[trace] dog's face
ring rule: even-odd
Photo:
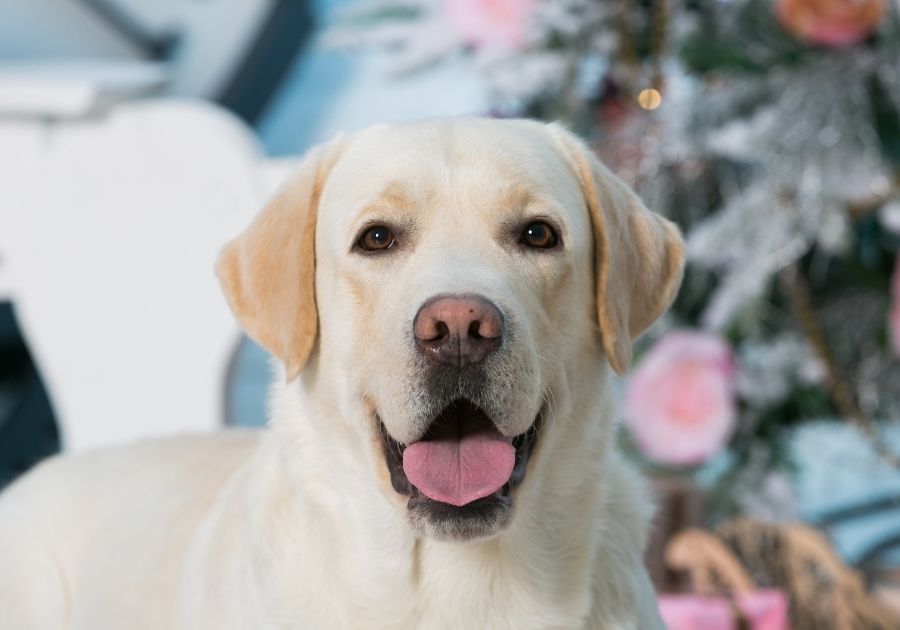
[[[495,534],[509,522],[518,485],[525,483],[528,463],[543,424],[566,414],[571,402],[567,380],[570,368],[597,365],[604,353],[616,369],[623,369],[629,358],[631,341],[671,302],[681,274],[681,241],[676,229],[644,208],[633,194],[594,160],[577,140],[560,128],[524,121],[459,120],[373,128],[319,149],[309,156],[291,184],[268,206],[249,230],[226,248],[218,268],[231,304],[249,333],[283,360],[292,379],[314,352],[316,377],[325,395],[359,401],[359,405],[333,403],[348,410],[361,446],[376,444],[372,484],[385,476],[417,533],[458,541]]]

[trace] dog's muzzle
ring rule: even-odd
[[[491,397],[492,362],[502,359],[497,351],[503,346],[504,318],[499,309],[485,298],[475,295],[439,295],[426,302],[414,318],[413,331],[418,352],[423,358],[423,386],[432,402],[435,414],[423,428],[421,436],[405,444],[395,441],[381,423],[385,457],[394,490],[409,497],[407,505],[419,530],[441,538],[459,540],[489,535],[505,525],[511,513],[511,490],[522,482],[533,447],[539,413],[526,432],[516,436],[504,435],[489,412],[499,402]]]

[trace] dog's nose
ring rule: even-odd
[[[420,351],[431,361],[435,363],[460,367],[481,362],[490,353],[500,345],[503,329],[503,317],[497,307],[483,297],[470,295],[436,297],[425,303],[418,312],[414,321],[414,334]]]

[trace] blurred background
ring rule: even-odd
[[[688,242],[685,285],[672,311],[641,340],[632,374],[618,381],[622,448],[651,477],[660,508],[647,558],[671,628],[900,628],[900,115],[900,1],[884,0],[0,0],[0,486],[48,455],[168,433],[264,425],[269,363],[264,352],[241,336],[219,293],[211,268],[218,248],[243,227],[310,145],[372,123],[469,114],[561,120],[590,140],[601,158],[653,208],[680,224]]]

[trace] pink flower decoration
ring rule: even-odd
[[[730,603],[722,598],[710,598],[693,595],[660,595],[659,600],[660,613],[668,630],[736,630],[738,624]],[[788,600],[783,592],[775,590],[761,590],[756,592],[739,594],[736,598],[736,604],[741,613],[749,623],[750,630],[787,630],[789,626],[788,621]]]
[[[534,0],[443,0],[444,13],[451,25],[465,42],[471,46],[511,50],[519,50],[525,42],[526,28],[534,6]]]
[[[811,43],[833,47],[848,46],[862,41],[876,29],[884,14],[884,0],[776,0],[776,15],[783,26],[799,38]]]
[[[660,464],[680,466],[698,464],[723,449],[734,429],[736,418],[734,391],[734,364],[730,347],[717,335],[699,332],[680,331],[668,334],[649,351],[632,375],[626,387],[623,413],[625,421],[641,452],[649,459]]]
[[[898,254],[896,261],[892,279],[892,286],[891,290],[892,296],[892,304],[888,320],[888,326],[893,349],[896,356],[900,357],[900,254]]]

